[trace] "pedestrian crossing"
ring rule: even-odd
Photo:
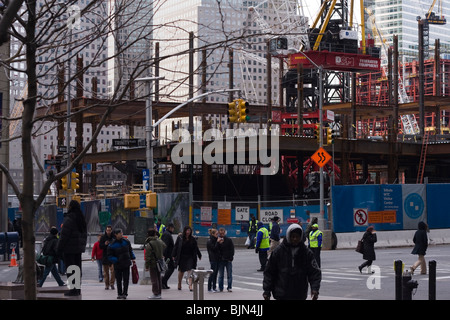
[[[367,268],[363,269],[361,274],[357,267],[352,268],[348,267],[336,268],[322,268],[322,284],[331,283],[336,284],[340,282],[350,282],[355,284],[359,282],[365,284],[370,276],[375,276],[379,278],[394,281],[395,277],[395,272],[392,265],[379,266],[374,264],[372,271],[375,273],[368,273]],[[250,275],[241,275],[233,274],[233,287],[245,290],[262,290],[263,273],[255,273]],[[437,268],[437,274],[436,281],[450,281],[450,268]],[[418,275],[414,275],[415,280],[429,282],[429,275]]]

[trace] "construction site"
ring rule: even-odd
[[[261,164],[203,165],[173,164],[170,159],[171,151],[177,143],[172,142],[153,146],[155,166],[153,170],[155,191],[168,192],[188,191],[188,184],[193,183],[193,196],[204,200],[227,197],[237,199],[262,195],[267,198],[274,197],[317,198],[320,172],[324,175],[326,194],[330,185],[443,182],[450,181],[449,159],[450,149],[449,121],[450,115],[450,60],[441,59],[439,39],[434,43],[434,52],[430,58],[427,33],[432,24],[446,24],[445,18],[437,12],[434,1],[426,16],[416,22],[419,40],[417,60],[403,63],[399,60],[398,37],[394,35],[393,46],[388,46],[385,41],[374,41],[380,34],[374,22],[371,26],[374,36],[368,38],[355,32],[350,17],[354,16],[353,1],[350,7],[346,1],[322,1],[319,14],[310,26],[301,25],[300,49],[295,52],[288,50],[289,36],[272,37],[267,43],[267,79],[271,79],[271,63],[278,60],[286,69],[280,75],[281,90],[278,105],[273,105],[270,98],[268,105],[250,105],[249,115],[253,122],[264,128],[278,127],[280,134],[280,169],[275,175],[260,177]],[[79,167],[81,192],[86,192],[87,186],[95,185],[95,173],[82,173],[82,163],[112,163],[128,175],[127,185],[142,183],[142,174],[135,162],[145,159],[145,147],[134,148],[86,154]],[[76,126],[81,126],[85,122],[94,123],[96,118],[104,109],[100,100],[85,98],[81,90],[72,103],[73,110],[80,110]],[[123,124],[143,125],[145,118],[143,110],[144,101],[134,101],[119,108],[110,117],[111,123],[120,119]],[[191,103],[187,109],[178,111],[172,116],[203,117],[213,108],[217,114],[229,114],[229,106],[202,102]],[[173,108],[173,104],[153,100],[153,118],[156,122]],[[333,158],[320,169],[310,156],[322,146]],[[62,99],[49,108],[55,114],[65,114],[66,102]],[[257,8],[250,8],[249,15],[258,24]],[[229,119],[228,128],[237,128],[240,122]],[[272,83],[267,83],[267,96],[272,96]],[[361,21],[366,20],[361,9]],[[230,62],[234,54],[230,47]],[[57,140],[63,141],[63,131]],[[82,113],[83,108],[89,108],[89,112]],[[228,87],[233,88],[232,77]],[[38,108],[37,112],[48,112]],[[204,120],[204,130],[208,128]]]

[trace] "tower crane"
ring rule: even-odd
[[[443,15],[442,4],[443,0],[434,0],[425,16],[423,20],[419,15],[417,18],[418,21],[421,20],[423,21],[423,26],[424,30],[423,34],[424,52],[424,59],[429,59],[429,24],[440,25],[446,25],[446,20]],[[437,8],[437,11],[433,11],[436,6]],[[436,4],[438,2],[438,6]]]

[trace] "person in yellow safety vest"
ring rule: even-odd
[[[309,247],[312,251],[314,254],[317,263],[320,269],[321,265],[320,254],[322,246],[322,238],[323,234],[318,228],[318,224],[312,224],[312,229],[309,234]]]
[[[268,229],[264,227],[262,222],[258,222],[257,227],[258,225],[258,230],[256,238],[255,252],[259,254],[259,259],[261,266],[257,271],[264,271],[266,266],[268,257],[268,253],[270,246],[269,234]]]
[[[161,219],[158,218],[156,226],[156,230],[159,234],[159,236],[160,240],[166,228],[164,224],[163,225]]]
[[[255,248],[255,241],[254,241],[256,234],[258,230],[257,226],[258,222],[253,214],[251,214],[251,219],[249,223],[248,235],[250,242],[248,249],[252,249]]]

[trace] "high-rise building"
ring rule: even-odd
[[[233,87],[241,90],[241,96],[251,104],[267,104],[267,68],[266,64],[267,42],[270,38],[298,33],[299,21],[304,25],[306,21],[297,15],[297,1],[292,0],[248,1],[229,0],[223,1],[194,0],[182,2],[174,0],[167,0],[155,12],[155,41],[160,42],[160,72],[171,85],[166,87],[160,94],[161,98],[166,100],[185,101],[189,95],[189,32],[194,34],[193,48],[196,50],[194,56],[194,81],[193,96],[200,95],[202,85],[202,48],[206,49],[207,62],[206,83],[206,92],[229,88],[230,58],[229,50],[233,50]],[[272,59],[272,104],[277,104],[280,94],[279,59]],[[227,124],[227,116],[217,116],[212,109],[208,119],[213,127],[221,128]],[[229,94],[213,94],[206,97],[207,102],[223,103],[225,109],[229,100]],[[187,129],[188,119],[183,119],[180,126]],[[169,132],[162,123],[161,133]],[[290,43],[289,46],[298,49],[298,43]],[[201,129],[201,121],[196,121],[197,128]],[[239,96],[235,92],[234,99]],[[168,135],[165,139],[172,139]]]
[[[392,35],[398,35],[399,39],[399,56],[406,62],[417,60],[418,56],[418,17],[424,19],[434,0],[379,0],[373,2],[372,7],[377,25],[381,32],[385,41],[392,46]],[[448,31],[449,26],[445,25],[429,24],[429,44],[430,56],[433,56],[434,45],[435,39],[440,39],[442,56],[444,58],[450,58],[450,34]],[[436,4],[432,11],[437,14],[442,15],[445,17],[450,17],[450,3],[447,1],[442,1],[442,7]]]

